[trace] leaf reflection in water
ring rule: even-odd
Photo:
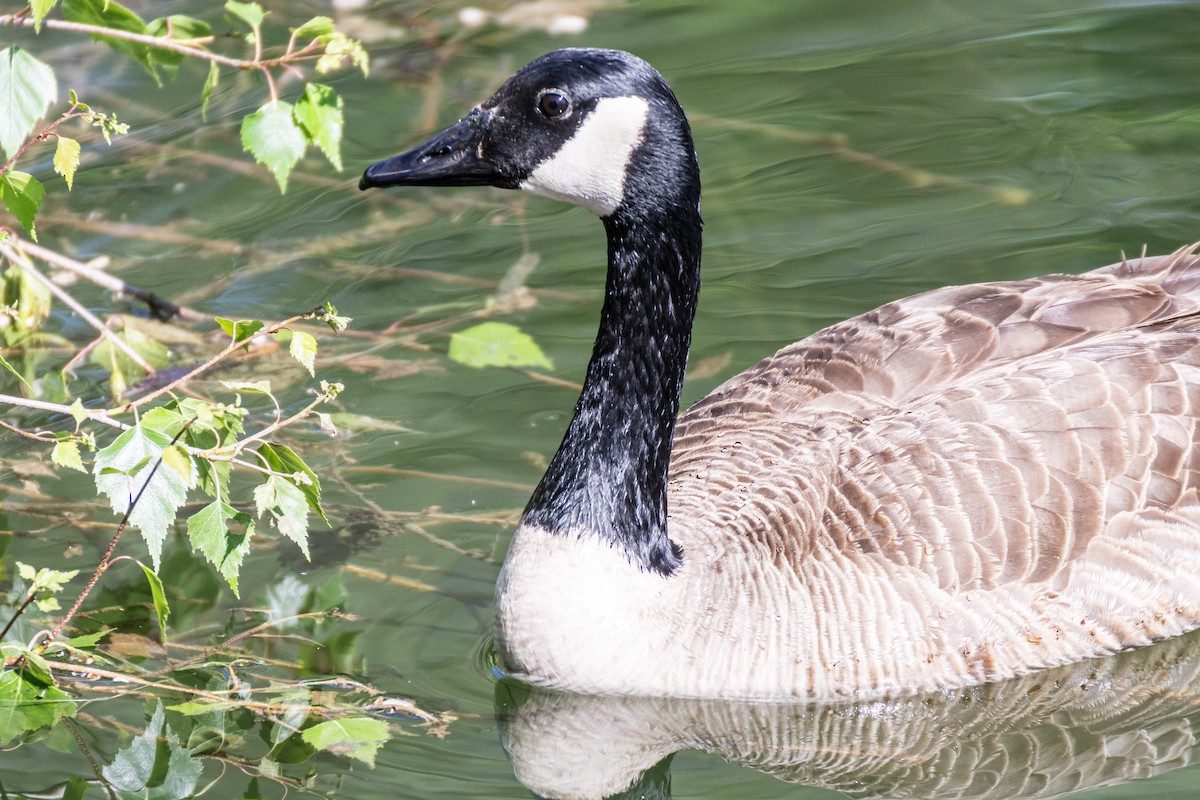
[[[1200,753],[1200,631],[1129,652],[1037,673],[1014,680],[939,693],[827,705],[564,695],[501,682],[495,695],[503,740],[518,780],[541,797],[569,800],[611,797],[669,797],[669,756],[687,748],[711,753],[790,782],[837,790],[851,797],[973,800],[996,797],[1043,800],[1159,775],[1192,764]]]

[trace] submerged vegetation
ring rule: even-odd
[[[439,736],[453,717],[428,712],[357,680],[356,631],[340,574],[314,587],[290,575],[260,590],[247,589],[242,568],[250,551],[277,535],[310,561],[311,523],[331,524],[322,502],[322,481],[303,453],[317,441],[373,422],[344,412],[338,400],[342,384],[321,378],[317,356],[350,322],[326,298],[314,298],[315,307],[274,321],[211,317],[112,275],[106,254],[81,261],[73,238],[90,230],[49,195],[71,191],[88,164],[84,154],[137,135],[122,105],[137,102],[103,85],[70,85],[63,104],[61,72],[70,72],[81,48],[108,46],[146,71],[157,85],[191,92],[177,76],[186,64],[205,64],[194,124],[203,129],[235,114],[240,98],[258,93],[256,107],[236,119],[241,147],[286,193],[292,174],[310,147],[340,171],[345,108],[336,88],[317,79],[370,70],[366,49],[325,15],[282,28],[259,3],[230,1],[205,18],[176,14],[147,21],[114,0],[43,0],[0,18],[0,29],[16,29],[16,43],[0,51],[0,361],[0,425],[6,430],[5,470],[18,479],[0,516],[0,654],[0,747],[68,749],[83,754],[92,774],[68,777],[64,797],[96,796],[182,798],[206,793],[229,770],[246,774],[245,797],[259,797],[263,784],[321,790],[309,757],[321,751],[369,764],[391,733],[390,720],[408,720]],[[12,537],[85,537],[62,542],[69,558],[107,528],[108,543],[87,567],[66,570],[18,561]],[[97,500],[63,503],[46,494],[42,484],[71,472],[85,475]],[[122,695],[147,699],[144,727],[101,712],[97,703]],[[521,356],[490,351],[465,331],[458,334],[476,343],[463,360],[521,363]],[[88,730],[128,731],[119,750],[95,753]],[[333,357],[351,370],[378,367],[366,351],[342,347]],[[150,241],[190,238],[169,228],[141,231]],[[93,230],[123,238],[128,222],[101,223]],[[94,286],[111,294],[108,308],[96,312]],[[196,239],[199,251],[221,252],[221,241]],[[223,103],[222,86],[238,84]]]

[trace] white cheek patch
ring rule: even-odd
[[[538,166],[520,186],[523,190],[580,205],[603,217],[612,213],[621,203],[628,168],[634,148],[641,142],[649,105],[644,98],[628,96],[601,99],[579,129],[553,156]]]

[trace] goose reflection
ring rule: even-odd
[[[924,695],[831,705],[693,701],[670,698],[611,698],[548,693],[504,682],[496,690],[503,741],[519,781],[539,796],[564,800],[615,797],[669,798],[669,761],[678,750],[697,749],[760,770],[784,781],[836,790],[854,798],[1052,798],[1155,776],[1192,764],[1200,754],[1200,631],[1137,650],[1003,682]]]

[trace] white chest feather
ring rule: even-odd
[[[586,208],[601,216],[608,216],[620,205],[623,195],[627,172],[633,151],[641,141],[649,107],[645,99],[630,96],[601,99],[575,134],[551,157],[539,165],[521,185],[521,189],[540,195],[566,201]]]

